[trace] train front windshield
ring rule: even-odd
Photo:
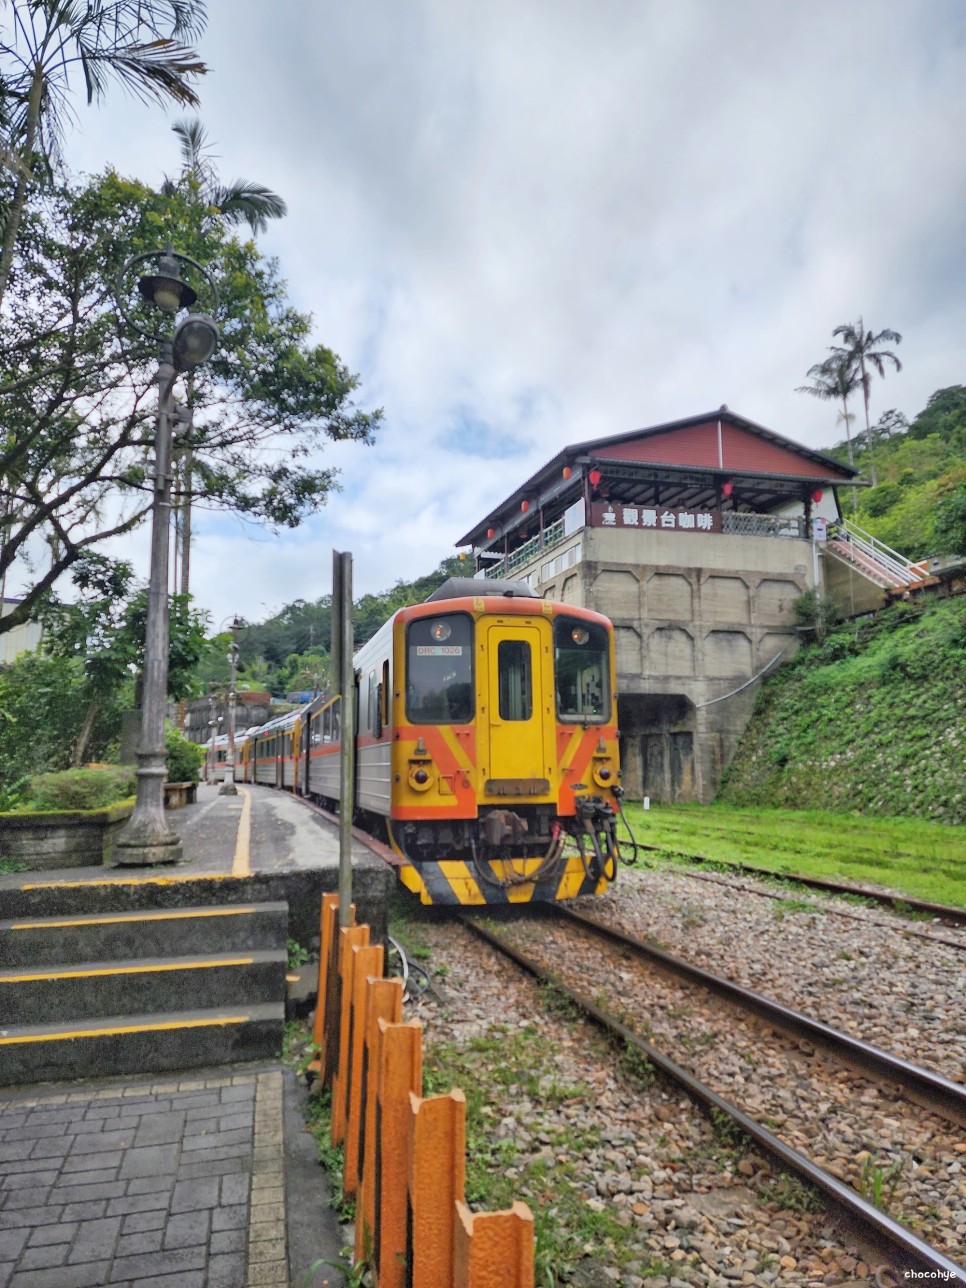
[[[413,723],[468,723],[474,719],[473,650],[473,628],[471,618],[466,614],[448,614],[410,622],[407,628],[406,706],[408,719]]]
[[[558,716],[561,720],[602,723],[606,721],[610,713],[608,633],[601,625],[575,618],[559,617],[554,624],[556,699]]]

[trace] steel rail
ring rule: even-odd
[[[687,979],[766,1019],[777,1028],[807,1039],[834,1053],[844,1061],[862,1070],[894,1081],[906,1098],[937,1113],[958,1125],[966,1126],[966,1087],[833,1028],[720,976],[716,975],[582,913],[557,905],[546,913],[581,926],[600,936],[620,945],[676,975]]]
[[[966,1284],[966,1270],[864,1199],[848,1186],[819,1167],[803,1154],[787,1145],[760,1124],[696,1079],[693,1075],[584,995],[572,989],[555,975],[477,924],[465,914],[459,918],[467,928],[537,978],[550,984],[559,992],[570,999],[602,1028],[641,1052],[650,1063],[683,1088],[696,1104],[710,1114],[712,1110],[725,1115],[783,1167],[802,1177],[824,1193],[831,1207],[846,1220],[860,1238],[876,1248],[888,1248],[893,1270],[913,1272],[950,1283]]]
[[[767,869],[737,861],[716,859],[664,846],[638,842],[638,849],[671,854],[697,864],[707,864],[756,876],[791,882],[835,894],[859,897],[889,907],[900,916],[904,911],[923,912],[950,925],[966,925],[966,908],[923,901],[910,896],[892,894],[856,885],[795,873]]]
[[[842,907],[823,904],[816,911],[857,921],[861,924],[875,926],[881,929],[896,930],[904,937],[916,937],[932,943],[944,945],[958,951],[966,951],[966,940],[957,940],[935,932],[916,929],[908,923],[899,928],[885,922],[869,920],[853,911],[849,911]],[[682,872],[687,878],[720,885],[725,889],[741,891],[780,902],[788,897],[787,892],[762,889],[746,884],[727,879],[728,874],[691,871]]]

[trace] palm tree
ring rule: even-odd
[[[0,33],[0,74],[5,108],[3,162],[16,176],[13,194],[7,209],[0,258],[0,302],[5,292],[26,200],[32,184],[52,174],[61,163],[61,144],[66,124],[73,117],[70,92],[78,70],[83,77],[88,104],[103,97],[112,77],[142,101],[195,106],[199,100],[189,81],[208,69],[184,40],[202,33],[206,22],[205,0],[9,0],[10,22]]]
[[[193,187],[210,210],[211,216],[232,224],[247,222],[254,234],[265,231],[269,220],[282,218],[288,213],[285,201],[270,189],[248,180],[235,180],[226,185],[220,182],[205,129],[199,119],[177,121],[172,128],[181,141],[182,171],[178,181],[166,179],[162,187],[163,192],[172,193],[180,188]]]
[[[891,362],[897,371],[901,371],[901,361],[890,351],[878,347],[884,343],[900,343],[902,338],[900,333],[887,328],[876,334],[865,330],[861,315],[857,324],[842,324],[834,329],[832,337],[842,337],[843,344],[832,349],[833,354],[838,355],[858,374],[863,389],[866,427],[866,440],[870,454],[871,472],[873,486],[877,482],[873,442],[869,413],[869,397],[871,374],[868,367],[874,367],[880,376],[885,377],[885,362]]]
[[[833,353],[832,357],[810,367],[806,374],[812,380],[812,384],[795,388],[797,392],[802,392],[827,401],[842,401],[842,411],[839,416],[845,423],[849,462],[854,467],[853,447],[849,427],[854,415],[848,411],[848,400],[858,389],[860,381],[858,373],[852,369],[851,365]]]
[[[813,384],[795,388],[797,392],[802,392],[827,401],[841,401],[843,407],[837,418],[844,421],[850,466],[854,467],[854,454],[849,424],[855,415],[848,410],[848,400],[859,387],[859,375],[849,364],[833,353],[833,356],[818,364],[813,365],[806,373]],[[853,508],[857,505],[854,488],[852,494]]]
[[[220,219],[234,225],[247,222],[253,234],[265,231],[269,220],[286,216],[288,206],[280,196],[263,185],[247,180],[235,180],[226,185],[220,182],[207,134],[199,118],[179,120],[172,127],[181,143],[182,169],[178,180],[164,179],[161,191],[169,195],[181,190],[192,190],[207,207],[212,220]],[[176,546],[181,562],[180,593],[189,594],[193,452],[187,448],[176,465],[180,476],[180,500],[175,511]],[[190,414],[194,396],[193,377],[188,375],[188,409]]]

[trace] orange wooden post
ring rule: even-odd
[[[374,1218],[373,1222],[376,1277],[379,1288],[403,1288],[406,1283],[407,1219],[407,1166],[411,1092],[422,1090],[422,1025],[417,1021],[393,1025],[378,1019],[381,1052],[378,1073],[379,1092],[376,1116]]]
[[[455,1208],[453,1288],[534,1288],[535,1278],[534,1253],[534,1218],[529,1208],[521,1202],[514,1202],[510,1210],[488,1213],[472,1213],[462,1201],[456,1201]]]
[[[307,1067],[307,1073],[318,1079],[320,1085],[326,1083],[325,1038],[329,1018],[327,1014],[327,979],[332,968],[333,946],[338,917],[338,893],[330,893],[322,896],[320,912],[320,943],[317,992],[313,1032],[313,1046],[316,1054]]]
[[[401,1022],[403,985],[400,979],[371,979],[367,981],[365,1012],[366,1033],[363,1054],[362,1089],[362,1115],[359,1150],[361,1171],[356,1208],[354,1261],[370,1260],[375,1244],[374,1222],[375,1206],[376,1132],[378,1095],[378,1074],[381,1057],[382,1038],[379,1019],[393,1025]]]
[[[350,1020],[348,1086],[347,1103],[347,1125],[344,1148],[343,1175],[343,1195],[347,1198],[356,1195],[359,1178],[359,1150],[362,1103],[363,1056],[366,1029],[365,1014],[365,999],[369,978],[382,976],[384,961],[384,947],[380,944],[352,949],[352,962],[349,982],[351,1015]]]
[[[339,929],[339,959],[338,980],[339,1000],[338,1013],[334,1017],[333,1028],[338,1027],[337,1059],[332,1085],[331,1126],[331,1143],[338,1146],[344,1140],[347,1121],[348,1081],[350,1046],[352,947],[368,947],[370,932],[368,924]]]
[[[462,1091],[455,1089],[448,1095],[423,1099],[414,1093],[410,1095],[411,1112],[408,1155],[409,1255],[412,1288],[453,1288],[455,1201],[464,1199],[465,1186],[466,1100]]]

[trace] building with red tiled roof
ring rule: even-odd
[[[856,471],[831,457],[794,442],[723,407],[719,411],[568,446],[479,520],[456,544],[473,546],[478,575],[525,578],[540,596],[594,608],[615,622],[624,784],[631,798],[710,801],[750,715],[758,685],[751,682],[798,646],[794,601],[821,582],[819,549],[829,523],[840,519],[838,489],[856,485]]]

